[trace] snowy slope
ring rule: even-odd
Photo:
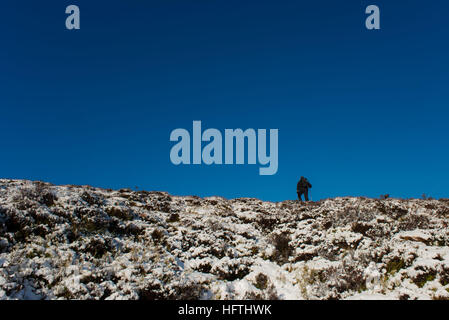
[[[0,299],[449,299],[449,233],[448,228],[449,200],[414,200],[350,198],[338,198],[304,204],[293,201],[274,203],[245,198],[230,200],[219,198],[178,197],[160,192],[97,189],[87,186],[54,186],[47,183],[4,179],[0,181]]]

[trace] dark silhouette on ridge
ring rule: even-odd
[[[304,195],[305,201],[309,201],[308,194],[308,189],[313,187],[312,186],[311,183],[304,177],[302,175],[297,185],[297,192],[299,200],[302,202],[302,198],[301,197],[303,193]]]

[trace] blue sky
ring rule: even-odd
[[[390,1],[285,1],[261,0],[85,1],[6,1],[0,3],[1,48],[0,53],[0,177],[50,181],[56,184],[87,184],[100,187],[160,190],[181,195],[252,197],[275,201],[296,198],[296,182],[302,174],[312,182],[311,199],[350,195],[376,197],[386,193],[398,197],[420,197],[423,193],[435,197],[447,197],[449,148],[448,133],[449,34],[447,1],[400,0]],[[274,128],[279,129],[279,170],[275,176],[258,176],[258,165],[226,166],[174,166],[170,161],[170,132],[177,127],[191,130],[193,120],[201,120],[204,128]],[[65,7],[71,4],[79,5],[81,12],[81,31],[65,30]],[[365,28],[365,7],[370,4],[379,5],[381,12],[381,30],[369,31]]]

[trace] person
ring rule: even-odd
[[[297,185],[297,192],[299,200],[302,202],[302,198],[301,195],[304,194],[305,201],[309,201],[308,194],[308,189],[311,188],[312,188],[312,186],[308,180],[302,176],[301,177]]]

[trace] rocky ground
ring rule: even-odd
[[[303,204],[293,200],[275,203],[246,198],[229,200],[218,197],[179,197],[160,192],[98,189],[87,186],[55,186],[48,183],[1,179],[0,184],[0,299],[449,299],[449,200],[422,200],[376,199],[344,197]]]

